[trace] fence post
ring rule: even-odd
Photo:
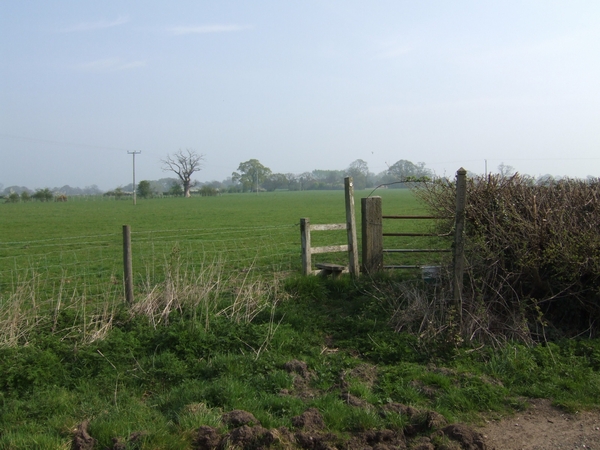
[[[357,276],[359,273],[359,267],[357,241],[356,226],[353,189],[353,182],[352,177],[345,177],[345,195],[346,217],[346,223],[348,239],[349,267],[349,271],[352,276]]]
[[[374,273],[383,269],[383,239],[382,216],[382,199],[378,196],[365,198],[361,198],[362,236],[362,267],[364,272],[369,273]]]
[[[131,234],[129,225],[123,225],[123,252],[124,274],[125,295],[126,299],[126,303],[129,305],[133,305],[133,284],[132,263],[131,240]]]
[[[302,271],[303,275],[307,275],[311,274],[312,270],[311,249],[310,226],[310,222],[309,218],[301,218],[300,221],[301,241],[302,257]]]
[[[464,236],[465,216],[466,194],[466,170],[462,167],[457,171],[456,180],[456,208],[455,227],[453,265],[453,297],[462,321],[462,299],[464,268]]]

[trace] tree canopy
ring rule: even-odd
[[[139,183],[137,188],[139,196],[143,198],[148,198],[152,196],[152,190],[150,181],[146,180],[144,180]]]
[[[190,149],[186,149],[185,153],[182,149],[172,155],[168,155],[166,159],[162,160],[164,171],[171,171],[177,175],[181,181],[185,197],[191,197],[190,190],[193,185],[191,178],[194,173],[201,170],[203,162],[205,158],[203,154],[200,154]]]
[[[256,159],[250,159],[250,160],[240,163],[236,172],[232,172],[232,180],[237,183],[241,184],[243,191],[258,191],[260,185],[272,174],[271,169],[263,165]]]

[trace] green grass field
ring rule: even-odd
[[[163,263],[175,252],[191,264],[219,260],[233,270],[247,270],[251,268],[265,272],[301,270],[299,218],[309,217],[312,223],[345,223],[343,191],[307,191],[252,194],[237,194],[209,197],[154,199],[140,199],[135,207],[130,201],[89,200],[72,199],[66,203],[27,203],[2,205],[0,249],[0,293],[14,290],[15,283],[35,275],[52,284],[68,281],[72,284],[84,280],[89,292],[93,294],[95,286],[121,277],[122,263],[122,224],[131,225],[135,277],[137,282],[155,282],[161,280]],[[409,190],[379,190],[374,194],[382,196],[384,214],[415,214],[423,211]],[[313,234],[313,246],[345,243],[345,232],[318,232]],[[424,224],[391,221],[385,225],[391,231],[402,229],[418,231]],[[358,235],[360,242],[360,197],[368,195],[370,191],[355,192]],[[315,257],[331,262],[345,262],[343,253]],[[389,244],[404,246],[424,245],[422,239]]]
[[[72,449],[73,430],[84,421],[98,448],[183,449],[199,448],[196,440],[198,427],[212,427],[223,435],[231,431],[220,421],[223,413],[239,408],[251,412],[265,428],[294,427],[292,418],[313,407],[322,414],[326,432],[342,442],[358,432],[387,429],[399,434],[431,434],[437,427],[426,422],[433,410],[449,421],[478,421],[484,416],[498,417],[526,407],[528,397],[544,397],[571,411],[600,407],[600,343],[596,340],[567,340],[530,348],[513,342],[496,349],[454,340],[451,331],[437,330],[398,330],[399,318],[418,314],[410,295],[418,292],[429,306],[440,300],[437,286],[393,273],[357,278],[300,277],[300,217],[309,217],[312,223],[344,223],[343,191],[225,195],[221,197],[140,200],[135,207],[127,201],[98,200],[0,205],[0,283],[0,448]],[[121,270],[123,223],[132,226],[136,296],[135,305],[124,306]],[[409,190],[376,191],[383,199],[383,214],[418,214],[424,211]],[[343,242],[346,233],[315,234],[315,245]],[[396,221],[388,230],[421,231],[423,223]],[[289,362],[306,364],[304,371],[289,370]],[[435,243],[414,239],[409,245],[420,247]],[[355,193],[358,212],[361,198],[369,191]],[[300,448],[276,442],[273,448]]]

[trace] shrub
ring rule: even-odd
[[[208,186],[203,186],[199,191],[201,195],[201,196],[205,197],[206,196],[217,196],[219,191],[216,188]]]
[[[152,195],[152,190],[150,182],[146,180],[142,180],[138,185],[138,193],[140,197],[145,198],[150,198]]]
[[[52,191],[48,188],[43,188],[45,189],[38,189],[32,196],[32,198],[44,202],[52,201],[53,195]]]
[[[573,179],[552,180],[539,184],[529,177],[517,174],[510,177],[494,175],[469,179],[467,185],[466,228],[467,275],[465,281],[465,305],[477,318],[479,325],[507,336],[523,339],[534,338],[546,338],[547,326],[576,334],[595,332],[600,314],[600,193],[600,179],[586,181]],[[455,183],[444,179],[421,187],[417,194],[436,215],[445,216],[452,215],[455,207]]]
[[[13,192],[9,194],[6,200],[7,203],[18,203],[20,199],[19,193]]]

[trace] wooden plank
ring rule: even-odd
[[[376,197],[362,198],[361,203],[362,237],[362,268],[365,273],[374,273],[381,270],[383,265],[383,244],[382,221],[382,201],[381,197],[377,196]]]
[[[346,218],[348,241],[349,267],[349,271],[352,276],[359,276],[359,263],[357,243],[356,223],[355,216],[353,181],[352,177],[345,177],[345,196]]]
[[[465,263],[464,258],[464,236],[465,220],[466,192],[467,188],[466,183],[466,170],[462,167],[457,171],[456,178],[456,210],[455,229],[454,244],[453,248],[454,252],[453,259],[454,270],[453,281],[453,297],[457,308],[459,312],[459,316],[462,324],[462,297],[464,270]]]
[[[132,261],[131,238],[131,231],[129,225],[123,225],[122,229],[123,231],[123,252],[124,274],[124,282],[126,298],[126,302],[128,306],[132,305],[134,300],[133,281]]]
[[[342,230],[346,230],[346,224],[341,223],[343,224],[314,224],[310,226],[310,230],[313,231],[321,231]]]
[[[304,275],[308,275],[312,273],[311,245],[310,232],[311,227],[309,218],[301,218],[300,221],[301,241],[302,255],[302,270]]]
[[[347,268],[347,267],[342,265],[331,263],[316,263],[315,266],[320,269],[322,269],[341,272],[348,269]]]
[[[325,276],[325,277],[330,275],[334,278],[338,278],[343,272],[348,272],[347,267],[339,265],[330,263],[317,263],[316,266],[321,269],[320,275]]]
[[[330,253],[343,252],[348,251],[348,245],[333,245],[335,246],[330,246],[312,247],[311,249],[311,253],[313,254]]]

